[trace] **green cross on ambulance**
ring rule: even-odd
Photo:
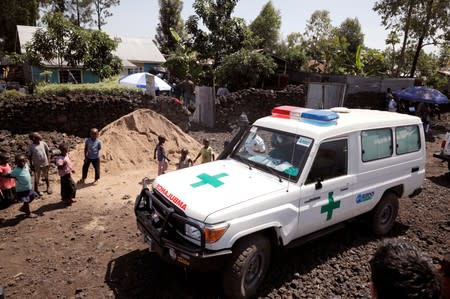
[[[355,217],[364,218],[374,234],[381,235],[388,233],[395,224],[399,206],[398,199],[419,193],[425,174],[425,139],[421,120],[414,116],[389,112],[338,107],[327,110],[319,110],[288,106],[273,108],[271,115],[257,120],[246,132],[225,159],[167,173],[156,178],[150,187],[144,186],[136,200],[135,209],[137,224],[151,250],[167,261],[178,265],[207,271],[220,269],[223,273],[223,293],[230,298],[247,298],[255,296],[268,271],[272,255],[282,249],[292,247],[336,230]]]

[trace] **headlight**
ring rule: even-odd
[[[199,229],[195,227],[188,224],[186,224],[185,227],[185,235],[195,240],[200,241],[201,239],[201,233]]]
[[[203,231],[205,238],[205,242],[208,243],[213,243],[219,240],[224,234],[230,225],[226,223],[221,223],[223,224],[213,225],[207,225],[203,227]],[[198,241],[201,241],[201,231],[197,228],[191,225],[187,224],[185,226],[185,233],[188,237]]]

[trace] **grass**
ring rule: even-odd
[[[110,94],[121,94],[125,92],[142,92],[138,89],[134,88],[128,88],[118,84],[119,76],[115,76],[98,83],[74,84],[69,83],[61,84],[39,83],[36,87],[35,95],[55,94],[59,94],[59,95],[68,93],[77,92],[90,93],[90,92]]]

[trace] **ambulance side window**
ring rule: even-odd
[[[348,170],[348,152],[347,139],[339,139],[341,140],[336,140],[325,142],[321,144],[318,151],[306,181],[306,184],[318,182],[316,181],[320,180],[325,180],[341,176],[346,175]]]
[[[396,154],[399,155],[419,151],[421,146],[421,142],[420,138],[419,127],[415,125],[399,127],[395,128],[396,140]]]
[[[392,130],[389,128],[382,129],[378,129],[362,131],[361,134],[361,139],[362,161],[367,162],[384,158],[391,157],[393,153],[393,143]]]

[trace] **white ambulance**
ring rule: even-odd
[[[149,189],[145,186],[136,200],[135,210],[138,226],[150,248],[164,259],[183,266],[204,269],[222,269],[225,296],[233,298],[247,298],[255,295],[268,270],[272,254],[278,249],[297,245],[334,230],[356,216],[364,215],[373,232],[380,235],[385,234],[393,227],[399,208],[398,198],[415,195],[419,191],[425,175],[425,139],[421,120],[414,116],[384,111],[349,109],[341,107],[325,110],[317,110],[288,106],[283,106],[272,109],[272,115],[257,120],[243,136],[226,159],[171,172],[157,177]]]

